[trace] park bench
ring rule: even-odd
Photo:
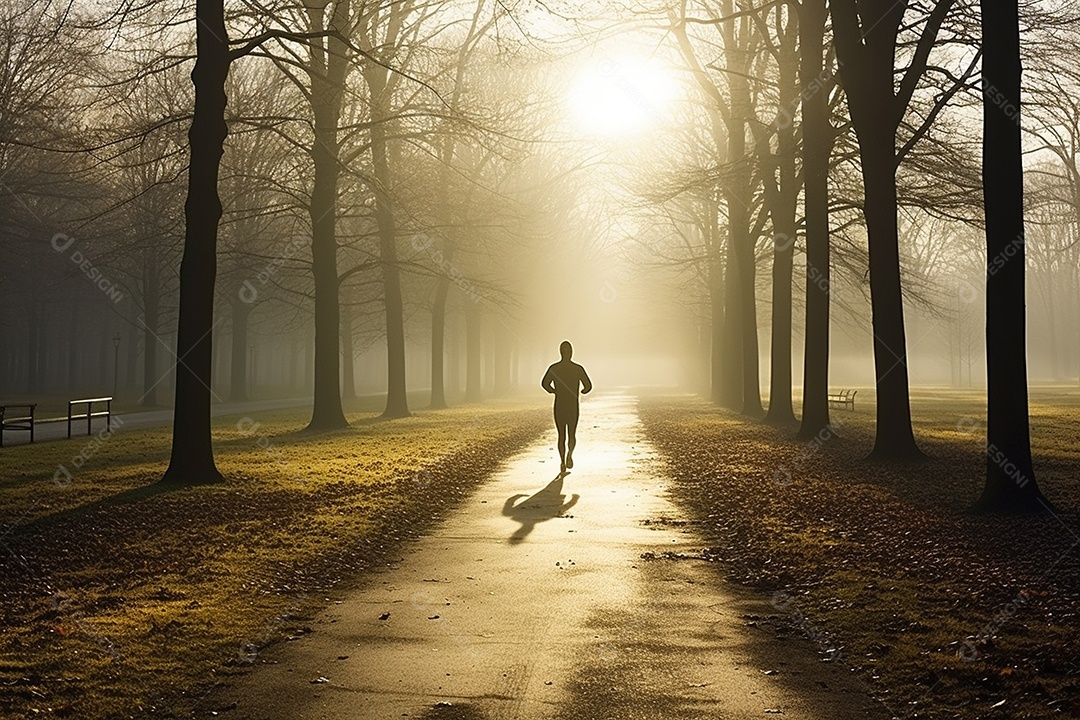
[[[828,394],[828,402],[831,404],[849,407],[852,410],[854,410],[855,397],[858,391],[854,389],[842,389],[836,392],[832,392]]]
[[[91,427],[93,418],[98,417],[105,417],[107,430],[111,430],[111,396],[79,399],[68,401],[67,427],[69,439],[72,435],[72,421],[86,419],[87,436],[92,433]],[[75,406],[86,405],[85,412],[78,414],[74,413]],[[94,410],[94,404],[105,404],[105,409]],[[54,421],[64,420],[62,418],[58,418]]]
[[[0,447],[3,447],[3,436],[5,431],[28,431],[30,435],[30,441],[33,442],[34,436],[34,415],[37,403],[12,403],[0,405]]]
[[[85,419],[87,435],[92,434],[92,422],[94,418],[105,417],[107,430],[111,430],[111,396],[94,398],[83,398],[68,401],[67,416],[48,418],[35,418],[36,404],[13,404],[0,405],[0,447],[3,447],[3,432],[8,430],[29,431],[31,444],[34,440],[34,428],[36,424],[67,422],[67,438],[72,438],[73,423]],[[9,410],[18,414],[11,415]],[[104,409],[100,408],[104,403]]]

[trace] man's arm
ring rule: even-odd
[[[581,370],[582,394],[587,394],[591,391],[593,387],[592,383],[585,370],[583,366],[579,366]]]
[[[547,392],[551,394],[555,394],[555,382],[551,368],[549,367],[541,382],[541,387]]]

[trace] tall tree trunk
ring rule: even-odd
[[[1057,381],[1061,376],[1059,364],[1059,341],[1057,333],[1057,325],[1055,307],[1055,296],[1056,292],[1053,269],[1048,268],[1046,275],[1046,290],[1045,294],[1047,315],[1045,319],[1048,330],[1047,336],[1049,343],[1048,353],[1050,357],[1051,365],[1050,373],[1052,380]]]
[[[43,351],[40,345],[41,328],[44,323],[39,320],[38,305],[35,298],[30,298],[27,316],[27,388],[32,393],[40,393],[42,389],[41,367],[40,358]]]
[[[463,320],[460,316],[451,316],[448,311],[446,323],[451,330],[446,336],[446,370],[444,382],[445,389],[448,396],[457,396],[462,388],[463,347],[464,343]]]
[[[744,46],[751,31],[749,18],[741,18],[724,24],[725,57],[730,74],[731,109],[727,121],[727,161],[729,175],[724,190],[728,213],[729,243],[734,250],[735,272],[728,272],[726,283],[737,292],[737,313],[728,305],[725,316],[728,325],[735,316],[739,318],[736,330],[726,333],[730,339],[737,330],[739,339],[742,398],[739,408],[742,413],[754,417],[761,417],[764,413],[760,397],[760,388],[756,304],[754,239],[750,227],[750,206],[753,193],[753,175],[746,147],[746,134],[752,106],[748,79],[749,57]],[[725,15],[734,14],[733,0],[722,0],[721,6]],[[737,33],[736,29],[740,24],[743,30]]]
[[[300,385],[300,356],[303,352],[303,348],[296,332],[289,335],[289,341],[288,386],[288,391],[290,395],[298,390]]]
[[[710,308],[708,355],[708,390],[711,401],[725,406],[725,358],[722,339],[725,332],[725,262],[722,252],[724,245],[720,242],[721,236],[719,225],[719,198],[710,193],[705,206],[705,226],[702,230],[703,242],[707,252],[708,270],[708,284]]]
[[[79,379],[79,363],[80,359],[79,346],[79,332],[80,326],[79,303],[74,303],[71,307],[68,339],[67,366],[67,387],[73,389],[77,386]]]
[[[724,295],[723,268],[722,261],[718,258],[710,258],[709,265],[709,286],[711,311],[710,326],[710,335],[712,339],[709,359],[710,369],[710,390],[712,402],[724,404],[724,395],[722,391],[724,384],[724,359],[721,340],[724,336],[725,315],[724,308]]]
[[[222,0],[198,0],[196,6],[197,34],[197,57],[192,76],[195,92],[194,116],[189,133],[190,146],[188,195],[185,207],[186,231],[183,257],[180,270],[180,302],[177,344],[178,364],[176,379],[172,451],[169,465],[161,482],[186,484],[220,482],[224,480],[214,462],[211,435],[211,339],[216,263],[217,232],[222,210],[218,189],[219,166],[228,129],[224,117],[227,101],[225,85],[230,65],[228,39]]]
[[[779,102],[781,110],[774,125],[777,136],[777,154],[774,161],[767,143],[759,145],[758,156],[760,160],[770,164],[764,187],[774,231],[771,343],[770,354],[770,395],[768,411],[764,419],[767,423],[784,426],[796,424],[792,403],[792,286],[794,247],[798,230],[796,215],[799,190],[796,166],[796,149],[794,124],[784,112],[793,113],[798,95],[797,19],[793,8],[778,7],[773,11],[779,42]],[[777,164],[779,178],[774,178],[772,162]],[[762,140],[768,137],[762,132]]]
[[[342,308],[341,317],[342,326],[341,331],[342,377],[342,394],[344,398],[353,399],[357,398],[355,380],[353,322],[353,307],[347,298]]]
[[[494,393],[500,398],[504,397],[511,390],[511,376],[512,348],[508,330],[504,319],[494,326],[494,360],[493,364],[494,370]]]
[[[130,326],[127,331],[125,341],[126,346],[125,350],[126,354],[123,387],[125,393],[131,391],[136,387],[139,335],[137,326]]]
[[[336,233],[337,158],[335,153],[327,149],[323,142],[316,140],[312,152],[315,168],[315,180],[311,203],[313,234],[312,248],[315,295],[314,308],[314,392],[312,416],[307,430],[331,430],[349,426],[342,410],[340,387],[340,315]],[[334,179],[327,178],[327,174],[334,174]],[[317,128],[316,135],[321,134]]]
[[[160,286],[158,270],[154,266],[146,270],[143,297],[143,392],[140,402],[144,407],[156,407],[158,387],[162,378],[159,373],[158,358],[160,314]]]
[[[917,445],[912,431],[902,289],[900,270],[894,138],[887,127],[875,128],[864,128],[859,138],[864,180],[864,210],[868,236],[874,239],[868,244],[874,357],[877,396],[875,441],[870,457],[877,460],[896,461],[916,460],[925,457]]]
[[[835,43],[852,121],[859,143],[864,189],[864,215],[867,227],[873,339],[876,386],[876,438],[870,457],[877,460],[907,461],[925,458],[915,442],[911,424],[905,330],[899,255],[896,183],[897,162],[896,133],[906,107],[895,92],[896,33],[901,25],[907,3],[859,3],[854,0],[831,0],[830,5],[833,21]],[[953,0],[940,0],[934,11],[947,10]]]
[[[441,409],[447,407],[445,388],[445,357],[446,305],[451,283],[444,270],[439,279],[432,314],[431,349],[431,409]],[[445,132],[439,147],[441,163],[437,207],[449,228],[443,244],[444,269],[453,267],[452,263],[456,248],[449,197],[449,190],[456,145],[454,132]],[[477,0],[468,32],[458,51],[453,89],[448,105],[452,110],[458,107],[465,82],[465,74],[469,64],[469,54],[475,46],[474,40],[477,36],[486,0]]]
[[[743,340],[742,324],[744,319],[741,309],[740,274],[738,270],[739,262],[734,240],[729,231],[724,260],[725,267],[724,302],[722,336],[714,339],[714,344],[719,340],[720,348],[721,387],[720,392],[722,406],[735,411],[741,410],[743,403],[743,383],[744,377],[742,368],[744,355],[742,350]]]
[[[447,407],[445,388],[445,372],[444,368],[446,316],[447,300],[450,287],[450,278],[444,275],[439,278],[432,313],[431,366],[431,395],[430,408],[435,409],[442,409]],[[447,254],[447,262],[451,261]],[[447,253],[451,252],[449,247]]]
[[[216,321],[214,330],[212,334],[211,351],[211,380],[212,378],[211,390],[213,394],[220,397],[220,378],[223,374],[220,365],[221,332],[220,326]]]
[[[746,206],[736,201],[734,211],[729,207],[732,219],[732,241],[738,249],[736,265],[738,277],[739,300],[742,359],[742,398],[741,413],[758,419],[765,413],[761,401],[759,364],[759,349],[756,304],[756,268],[753,238],[750,233],[748,203],[749,197]],[[745,188],[751,185],[748,172],[740,178],[746,182]]]
[[[802,117],[805,231],[806,241],[806,294],[803,399],[802,415],[798,438],[806,441],[821,435],[830,424],[828,398],[828,379],[830,340],[830,253],[828,191],[829,160],[835,137],[830,123],[824,61],[824,34],[827,12],[825,0],[803,0],[800,9],[800,83],[802,90]]]
[[[1046,512],[1051,509],[1038,487],[1032,465],[1028,408],[1026,345],[1025,267],[1022,145],[1019,112],[1021,105],[1021,64],[1017,0],[982,0],[983,68],[984,101],[983,180],[987,245],[986,334],[988,419],[985,487],[975,507],[982,511],[1015,513]]]
[[[387,378],[387,397],[383,418],[396,418],[409,416],[406,389],[406,365],[403,304],[400,271],[397,252],[397,231],[392,199],[393,185],[385,123],[389,121],[387,74],[386,68],[373,64],[367,64],[365,71],[372,96],[372,127],[370,133],[370,143],[373,167],[376,223],[379,237],[380,259],[382,268],[386,327],[388,371]]]
[[[251,305],[237,299],[232,302],[231,315],[232,325],[230,363],[230,400],[235,402],[248,400],[247,363],[247,352],[249,317],[252,309]]]
[[[306,335],[303,339],[304,371],[302,385],[305,389],[314,387],[315,367],[315,345],[313,335]]]
[[[327,38],[327,51],[317,42],[313,44],[309,75],[311,82],[311,102],[315,124],[315,139],[311,151],[314,170],[314,182],[309,212],[312,224],[312,264],[315,293],[314,394],[312,415],[307,430],[330,430],[349,427],[342,409],[340,385],[340,317],[336,227],[339,168],[339,142],[338,135],[343,91],[349,63],[346,45],[339,39]],[[330,29],[345,31],[351,7],[347,1],[335,3]],[[322,31],[324,27],[323,7],[308,7],[309,25],[312,31]]]
[[[788,223],[787,216],[779,223],[774,219],[774,245],[772,279],[772,316],[770,362],[771,369],[769,407],[764,419],[767,423],[782,426],[794,425],[796,421],[792,401],[792,290],[794,245],[797,226],[793,215]]]
[[[481,372],[482,350],[482,319],[480,307],[477,303],[471,302],[466,311],[466,402],[479,402],[482,398],[482,376]]]
[[[383,418],[396,418],[409,416],[406,391],[406,367],[403,301],[402,297],[400,271],[398,264],[395,220],[390,198],[392,187],[384,128],[376,123],[371,132],[371,144],[376,187],[376,214],[380,243],[380,258],[382,266],[386,325],[388,372],[387,379],[387,397]]]

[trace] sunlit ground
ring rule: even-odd
[[[873,395],[860,390],[855,410],[833,410],[836,433],[808,443],[793,442],[788,433],[756,425],[697,400],[653,398],[642,402],[646,429],[666,456],[680,502],[700,521],[719,569],[731,579],[778,598],[775,614],[755,621],[784,642],[810,638],[826,660],[845,663],[895,713],[909,707],[925,718],[988,717],[1004,701],[1008,717],[1041,718],[1056,710],[1075,713],[1078,634],[1080,558],[1075,552],[1080,534],[1077,438],[1080,434],[1080,390],[1066,386],[1034,388],[1031,417],[1036,479],[1057,512],[1043,517],[982,517],[967,512],[982,490],[985,467],[985,406],[982,393],[923,387],[912,392],[916,437],[929,459],[919,464],[881,465],[865,461],[873,442]]]
[[[315,436],[297,434],[307,417],[300,410],[263,413],[257,426],[236,417],[217,420],[215,432],[220,467],[230,479],[228,485],[155,494],[147,486],[161,473],[170,437],[165,429],[119,433],[92,451],[68,484],[53,483],[54,469],[87,449],[86,438],[7,448],[0,456],[0,517],[11,552],[4,559],[4,654],[20,659],[4,668],[2,711],[9,715],[47,707],[78,708],[77,717],[106,717],[122,707],[179,711],[198,703],[198,694],[247,666],[264,643],[305,632],[304,618],[334,589],[359,579],[383,549],[416,534],[442,508],[453,504],[500,459],[529,443],[549,422],[548,410],[503,404],[430,413],[391,423],[373,421],[373,413],[354,414],[352,430]],[[1051,564],[1066,551],[1076,524],[1080,390],[1068,386],[1033,390],[1033,434],[1038,482],[1061,511],[1061,520],[975,518],[964,513],[982,487],[982,393],[919,388],[912,394],[917,436],[932,460],[913,466],[875,466],[861,460],[872,444],[872,395],[862,393],[854,411],[834,410],[838,436],[817,449],[688,396],[642,400],[646,426],[663,451],[674,458],[668,469],[689,490],[682,503],[713,518],[703,530],[715,539],[717,567],[731,578],[765,589],[789,591],[877,690],[938,704],[1005,696],[1022,707],[1035,707],[1036,697],[1008,695],[1030,678],[1027,667],[1049,652],[1058,664],[1039,679],[1053,697],[1068,697],[1068,678],[1052,670],[1072,662],[1069,647],[1080,647],[1072,622],[1074,561]],[[992,621],[998,609],[1021,589],[1043,599],[997,632],[997,648],[978,646],[979,661],[958,660],[958,647]],[[773,621],[792,642],[803,642],[804,630],[780,612]],[[930,698],[926,678],[932,673],[947,679]],[[791,470],[791,484],[775,482],[778,466]],[[988,690],[976,681],[987,675],[996,678]]]
[[[0,518],[6,550],[0,569],[4,578],[0,653],[11,660],[1,670],[0,715],[11,717],[54,711],[59,717],[102,718],[126,714],[158,715],[185,714],[211,686],[254,661],[261,646],[304,631],[304,619],[329,590],[353,578],[396,543],[419,532],[445,506],[454,502],[507,454],[533,439],[548,422],[548,413],[520,405],[499,404],[424,414],[394,422],[375,422],[372,413],[352,414],[352,430],[312,436],[297,433],[307,419],[303,410],[260,413],[258,421],[238,416],[215,421],[218,465],[230,482],[223,486],[155,493],[171,440],[167,429],[119,432],[99,445],[85,438],[5,448],[0,455]],[[71,469],[71,482],[52,480],[60,463]]]

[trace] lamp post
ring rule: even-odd
[[[113,397],[116,397],[118,390],[118,375],[119,353],[119,348],[121,341],[121,335],[118,333],[112,338],[114,347],[114,378]]]

